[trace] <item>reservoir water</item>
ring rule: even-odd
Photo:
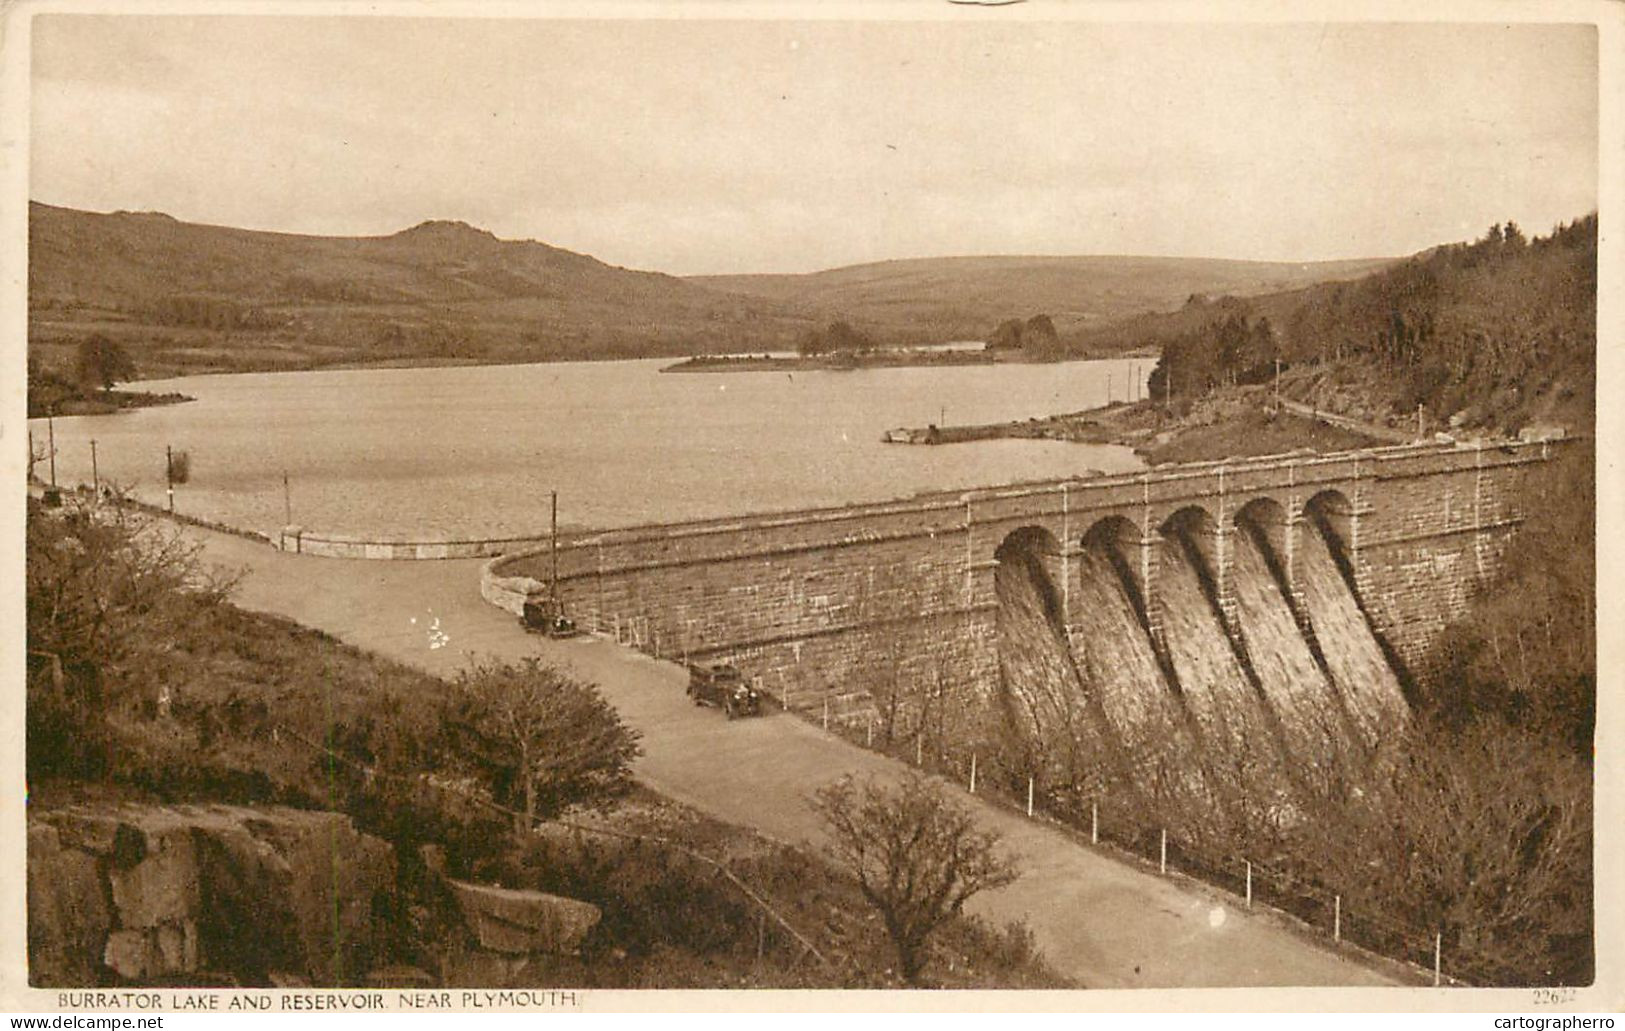
[[[561,525],[596,528],[893,498],[928,490],[967,488],[1140,467],[1128,448],[1044,441],[1002,440],[938,446],[887,445],[879,438],[890,427],[1008,421],[1094,407],[1143,389],[1152,361],[1123,359],[1055,364],[901,368],[835,371],[661,374],[669,360],[221,375],[136,383],[138,389],[189,393],[197,401],[107,416],[56,418],[57,480],[65,485],[91,481],[91,440],[95,439],[98,474],[152,503],[163,504],[166,444],[190,456],[190,481],[176,488],[177,511],[266,532],[284,524],[283,472],[287,472],[293,522],[312,530],[417,539],[521,536],[545,531],[547,491],[559,490]],[[45,420],[30,421],[35,446],[44,448]]]

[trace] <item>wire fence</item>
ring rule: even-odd
[[[1354,906],[1337,891],[1305,871],[1201,846],[1142,814],[1135,806],[1104,791],[1079,793],[1042,784],[1035,776],[1012,788],[1002,770],[976,751],[943,746],[926,727],[910,727],[886,740],[871,717],[845,715],[825,728],[849,741],[941,777],[993,803],[1054,826],[1078,840],[1125,854],[1164,874],[1190,877],[1233,896],[1242,909],[1263,908],[1294,918],[1303,928],[1334,941],[1407,966],[1419,982],[1441,986],[1501,986],[1529,984],[1529,973],[1507,957],[1463,941],[1459,931],[1410,925],[1388,914]],[[797,710],[803,718],[819,723],[819,712]]]

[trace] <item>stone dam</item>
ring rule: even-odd
[[[1208,791],[1218,782],[1236,782],[1252,796],[1279,796],[1306,771],[1333,771],[1366,755],[1409,713],[1410,669],[1497,567],[1506,542],[1522,521],[1520,480],[1573,445],[1556,441],[1401,445],[1327,455],[1301,454],[1162,467],[1142,472],[926,495],[899,501],[580,534],[490,562],[481,581],[486,600],[515,612],[554,575],[569,612],[582,626],[661,657],[682,661],[730,661],[789,709],[886,743],[922,737],[1003,755],[1035,776],[1112,779],[1106,765],[1141,781],[1161,775],[1146,764],[1184,765],[1181,790]],[[1208,759],[1193,785],[1185,757],[1193,746]]]

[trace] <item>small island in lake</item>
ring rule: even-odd
[[[1062,344],[1048,315],[1036,315],[1025,321],[1011,319],[1001,323],[986,342],[968,341],[964,345],[890,346],[878,343],[846,321],[837,320],[821,330],[811,330],[801,335],[796,354],[718,354],[693,356],[661,369],[665,372],[801,371],[806,370],[843,371],[864,368],[955,366],[1050,362],[1092,357]]]

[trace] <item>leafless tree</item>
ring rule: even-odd
[[[998,834],[977,829],[973,812],[950,798],[938,783],[911,772],[894,786],[872,779],[859,786],[850,775],[819,790],[812,805],[825,820],[833,839],[830,850],[836,861],[856,878],[864,897],[876,908],[897,951],[901,976],[910,984],[916,984],[927,959],[929,938],[945,921],[960,914],[966,901],[979,892],[1008,885],[1019,876],[1013,860],[1002,851]]]

